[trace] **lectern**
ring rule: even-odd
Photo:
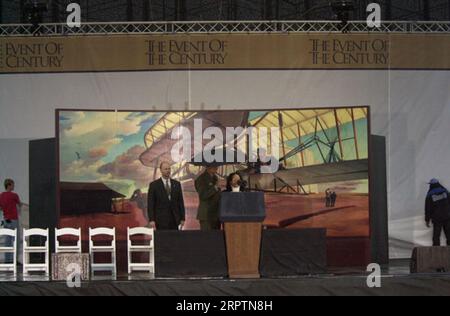
[[[265,208],[264,193],[260,192],[242,192],[236,193],[232,192],[222,193],[220,212],[220,220],[224,223],[228,264],[228,272],[230,278],[260,278],[259,268],[261,244],[262,224],[266,216]]]

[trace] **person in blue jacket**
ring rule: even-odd
[[[440,246],[440,242],[442,231],[443,229],[447,240],[447,245],[450,246],[450,195],[447,189],[443,186],[440,183],[437,179],[433,179],[429,182],[430,188],[426,197],[425,214],[425,219],[427,227],[431,227],[430,223],[433,222],[433,246]]]

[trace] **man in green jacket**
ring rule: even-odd
[[[196,179],[195,184],[196,191],[198,192],[200,203],[199,205],[197,218],[200,222],[201,230],[206,231],[216,230],[220,229],[219,214],[221,191],[218,185],[217,167],[208,167],[205,172]]]

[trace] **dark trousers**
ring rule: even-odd
[[[171,214],[169,214],[163,218],[156,221],[156,228],[159,230],[178,230],[178,226],[176,222],[175,217]]]
[[[335,207],[336,201],[336,199],[335,198],[331,198],[331,207]]]
[[[433,246],[440,246],[441,244],[440,240],[441,238],[442,231],[443,229],[447,240],[447,246],[450,246],[450,221],[445,221],[447,222],[433,222],[433,228],[434,226],[433,233]]]

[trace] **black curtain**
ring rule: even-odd
[[[58,219],[57,210],[56,177],[57,173],[56,146],[56,141],[53,137],[52,139],[34,140],[29,143],[29,187],[30,205],[29,212],[30,228],[40,228],[44,229],[49,228],[50,236],[50,240],[49,244],[52,252],[54,248],[54,229],[57,225]]]

